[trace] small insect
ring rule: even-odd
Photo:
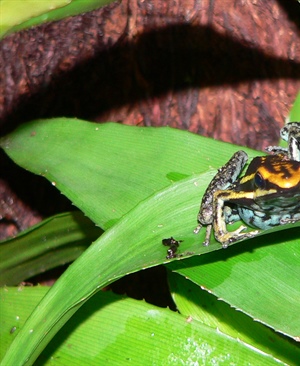
[[[260,233],[259,229],[268,229],[274,226],[300,221],[300,122],[291,122],[281,129],[281,137],[288,142],[288,148],[269,146],[266,150],[274,155],[256,157],[252,160],[243,176],[239,178],[240,174],[247,162],[249,156],[243,151],[237,151],[225,165],[220,168],[208,187],[202,199],[197,219],[198,225],[194,232],[198,233],[202,227],[206,225],[205,246],[209,245],[212,229],[217,240],[225,248],[236,241],[254,237]],[[256,229],[245,233],[246,226],[242,225],[236,230],[231,232],[227,230],[226,224],[230,224],[239,220]]]
[[[165,239],[162,240],[162,244],[165,246],[168,246],[169,248],[167,251],[168,255],[165,257],[168,259],[176,258],[177,256],[177,254],[176,253],[179,246],[182,241],[181,240],[179,241],[176,240],[172,237]]]

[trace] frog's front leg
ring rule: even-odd
[[[282,139],[288,142],[288,155],[289,159],[297,161],[300,161],[300,122],[291,122],[287,124],[281,129],[280,134]]]
[[[214,234],[217,241],[221,243],[223,248],[227,248],[231,244],[237,241],[256,236],[259,232],[259,230],[253,230],[249,232],[242,232],[248,228],[242,224],[237,230],[230,232],[228,231],[226,226],[225,211],[225,203],[229,201],[233,203],[235,199],[243,198],[247,198],[253,200],[254,195],[253,192],[233,192],[229,190],[224,190],[215,192],[213,199],[213,213],[214,211],[213,224]]]
[[[290,122],[283,127],[280,132],[280,135],[282,139],[288,142],[288,147],[286,148],[281,147],[277,146],[268,146],[265,150],[274,154],[282,154],[286,155],[289,159],[297,161],[300,161],[300,122]]]
[[[209,245],[212,226],[214,219],[213,197],[216,191],[223,190],[229,187],[237,178],[241,172],[245,165],[248,159],[247,154],[243,151],[237,151],[232,157],[225,165],[220,168],[210,183],[203,196],[201,203],[200,208],[197,219],[199,224],[193,232],[198,233],[203,226],[206,226],[206,231],[205,240],[202,244],[206,246]]]

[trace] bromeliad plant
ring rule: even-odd
[[[201,197],[216,171],[239,147],[170,128],[142,128],[109,123],[100,125],[83,121],[62,118],[35,121],[23,126],[1,140],[1,146],[16,163],[33,172],[44,176],[74,203],[83,213],[58,215],[6,242],[0,247],[2,284],[14,285],[38,272],[78,257],[49,290],[42,287],[3,287],[1,294],[1,356],[3,365],[33,363],[46,364],[58,359],[61,364],[101,364],[108,361],[112,364],[123,364],[127,362],[138,365],[151,359],[153,364],[234,363],[262,364],[297,363],[300,351],[295,341],[300,333],[299,311],[299,223],[262,232],[260,236],[233,246],[225,250],[213,239],[208,247],[203,246],[205,231],[194,234]],[[122,276],[160,264],[166,265],[169,271],[170,290],[180,314],[99,290]],[[166,259],[166,248],[162,244],[162,239],[172,237],[181,242],[176,259]],[[262,153],[245,148],[250,159]],[[95,224],[103,230],[103,235]]]
[[[298,342],[300,331],[300,291],[298,282],[300,271],[299,223],[262,232],[261,236],[239,243],[225,250],[212,238],[209,247],[202,246],[205,231],[194,234],[201,197],[215,173],[239,147],[168,128],[138,128],[109,123],[100,125],[71,119],[53,119],[29,123],[1,140],[1,146],[17,164],[37,174],[43,175],[76,205],[81,211],[58,215],[0,244],[0,280],[2,285],[0,299],[0,358],[3,365],[42,364],[80,365],[85,364],[139,365],[151,363],[160,365],[223,364],[298,364],[300,356]],[[163,263],[167,267],[171,294],[178,309],[178,313],[139,301],[99,290],[122,276]],[[28,26],[93,9],[109,1],[94,0],[48,1],[33,7],[28,5],[31,0],[24,0],[18,5],[2,0],[0,36]],[[53,287],[14,287],[29,277],[70,261],[74,261]],[[162,239],[173,237],[180,243],[175,259],[166,259],[167,250],[162,244]],[[300,120],[299,97],[292,112],[292,120]],[[244,148],[250,159],[263,153]],[[16,12],[15,6],[24,6],[25,10]]]

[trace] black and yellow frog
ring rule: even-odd
[[[203,197],[197,219],[199,224],[195,230],[195,234],[199,232],[202,226],[206,226],[206,233],[204,245],[209,245],[211,233],[213,229],[216,240],[220,242],[224,248],[236,241],[254,237],[261,231],[257,229],[268,229],[274,226],[300,221],[300,122],[291,122],[281,129],[281,137],[288,142],[288,147],[284,148],[271,146],[266,149],[273,155],[257,157],[252,160],[247,169],[245,175],[238,178],[248,159],[247,154],[243,151],[237,151],[224,166],[220,168],[208,187]],[[242,225],[236,231],[228,232],[226,223],[232,223],[241,219],[248,225],[256,229],[245,233],[246,226]]]

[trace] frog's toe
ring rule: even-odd
[[[202,227],[202,225],[200,224],[194,229],[194,233],[197,234],[199,233]]]
[[[241,232],[248,228],[242,224],[238,229],[233,232],[228,232],[217,235],[216,234],[216,239],[221,243],[223,248],[227,248],[230,245],[238,241],[251,238],[254,237],[259,234],[260,230],[255,230],[248,232],[245,233]]]
[[[240,235],[245,235],[240,233],[248,228],[246,226],[242,225],[238,228],[238,229],[228,234],[233,234],[231,235],[235,237],[236,236],[238,237]]]
[[[203,243],[203,246],[207,246],[205,247],[209,246],[210,242],[209,240],[205,240]]]

